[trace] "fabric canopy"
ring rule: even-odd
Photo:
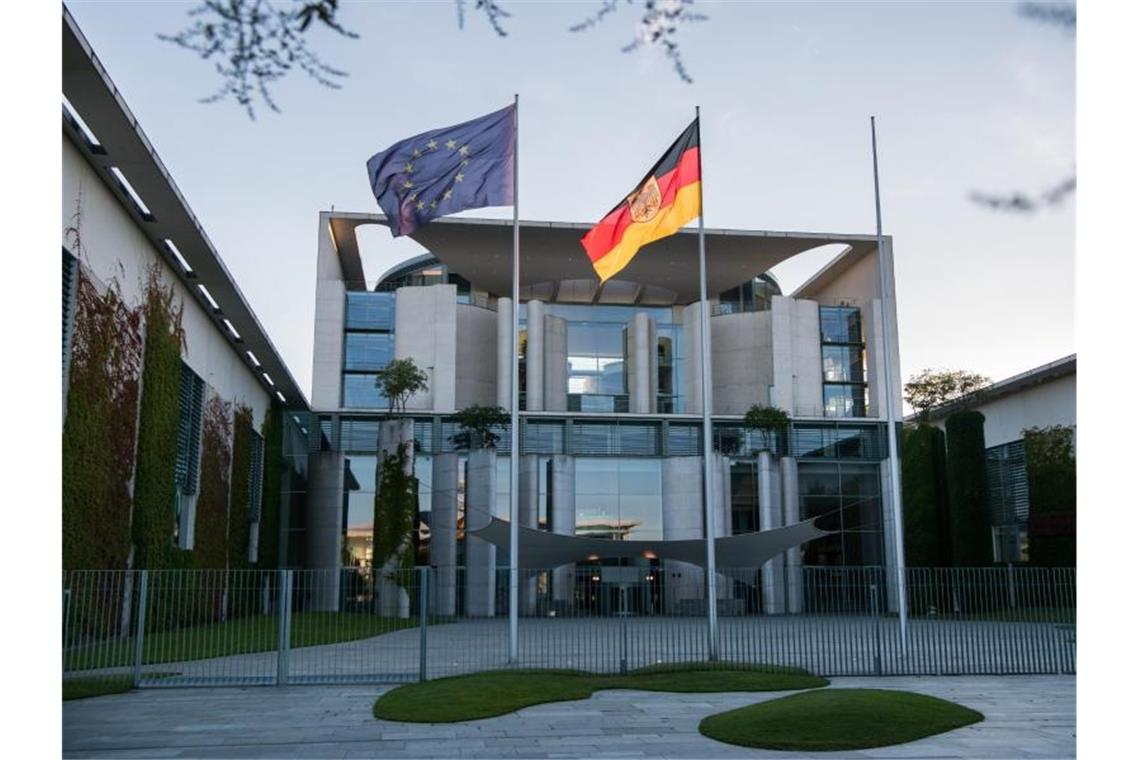
[[[601,559],[628,558],[656,558],[682,561],[701,566],[706,566],[706,539],[658,540],[615,540],[556,534],[542,530],[519,526],[519,568],[546,568]],[[716,563],[721,568],[748,568],[757,567],[787,550],[830,533],[815,526],[814,520],[808,520],[784,527],[715,539]],[[490,542],[503,551],[510,551],[510,523],[493,517],[489,524],[479,530],[469,530],[468,534]]]

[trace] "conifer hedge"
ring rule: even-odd
[[[965,567],[984,567],[993,563],[984,437],[984,415],[975,411],[960,411],[949,415],[946,420],[947,468],[950,515],[950,537],[953,565]]]
[[[945,446],[945,434],[938,428],[925,423],[903,429],[901,463],[905,552],[906,565],[917,567],[942,567],[950,564],[951,558],[949,550],[947,480]]]

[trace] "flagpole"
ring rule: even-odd
[[[891,324],[888,320],[887,302],[889,297],[887,269],[883,241],[875,121],[875,117],[871,116],[871,129],[876,221],[877,259],[879,272],[881,336],[886,414],[888,430],[888,469],[891,495],[895,552],[895,576],[899,622],[900,650],[905,657],[907,650],[908,607],[903,536],[901,494],[895,408],[895,378],[894,374]]]
[[[718,641],[717,597],[713,489],[711,403],[711,352],[710,347],[711,321],[707,293],[707,271],[703,211],[703,145],[698,151],[700,186],[700,214],[698,220],[698,228],[701,307],[700,319],[701,331],[701,371],[703,444],[704,460],[704,505],[706,549],[706,591],[708,606],[708,645],[709,661],[719,660]],[[696,112],[699,145],[699,125],[700,109],[697,105]]]
[[[518,196],[519,192],[518,111],[519,97],[516,92],[514,118],[513,223],[512,302],[512,328],[513,344],[510,348],[512,360],[511,385],[511,429],[509,504],[510,536],[509,580],[509,663],[514,664],[518,662],[519,550],[519,498],[518,490],[519,448],[519,365],[518,348],[520,281]]]

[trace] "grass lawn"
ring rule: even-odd
[[[945,732],[983,720],[982,714],[952,702],[911,692],[873,689],[823,689],[783,697],[706,717],[699,725],[701,734],[722,742],[756,748],[803,752],[853,750],[898,744]]]
[[[686,665],[656,666],[631,672],[627,675],[602,675],[570,670],[535,670],[495,671],[440,679],[398,687],[380,696],[372,707],[374,716],[384,720],[445,723],[487,718],[509,713],[528,706],[550,702],[584,699],[601,689],[634,689],[683,692],[774,691],[793,690],[826,686],[828,681],[800,669],[774,666],[721,666],[695,663]]]
[[[255,616],[191,627],[144,634],[143,664],[197,660],[236,654],[271,651],[277,648],[277,618],[273,616]],[[291,646],[295,648],[363,639],[418,625],[418,618],[387,618],[366,613],[298,612],[293,614],[291,630]],[[133,639],[128,638],[71,648],[65,651],[64,670],[71,671],[129,665],[133,656]]]
[[[127,692],[133,688],[132,676],[119,676],[95,678],[78,678],[64,679],[62,683],[62,697],[63,701]]]

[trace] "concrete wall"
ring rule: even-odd
[[[822,416],[822,363],[818,306],[817,302],[774,295],[771,309],[772,331],[772,384],[771,405],[783,409],[792,416]]]
[[[625,339],[626,367],[626,385],[629,398],[629,413],[655,414],[657,410],[656,400],[658,375],[657,338],[655,321],[646,313],[640,311],[627,323]]]
[[[545,398],[544,394],[545,326],[545,305],[540,301],[532,299],[526,303],[527,313],[527,333],[525,355],[526,400],[524,408],[529,411],[540,411],[544,409]]]
[[[682,312],[682,341],[685,359],[683,366],[683,376],[675,380],[683,384],[686,412],[692,414],[700,414],[703,410],[703,397],[701,381],[701,339],[700,302],[687,305]]]
[[[104,285],[117,281],[125,301],[132,306],[141,304],[148,268],[158,261],[162,282],[174,286],[175,304],[183,307],[183,327],[187,336],[183,359],[223,400],[240,402],[252,407],[254,424],[259,428],[270,402],[270,394],[243,355],[224,331],[166,262],[166,254],[158,250],[67,137],[62,137],[62,197],[61,242],[64,247],[71,249],[66,230],[77,224],[77,208],[83,250],[80,258],[88,274]]]
[[[406,410],[448,412],[456,410],[457,315],[456,286],[450,283],[430,286],[399,288],[396,292],[395,317],[395,358],[412,358],[418,367],[426,372],[429,378],[429,391],[411,397]]]
[[[497,405],[509,411],[511,407],[511,376],[513,369],[513,352],[517,350],[515,343],[512,299],[500,297],[497,302],[496,323],[496,399]]]
[[[342,565],[344,478],[344,454],[334,451],[317,451],[308,454],[308,486],[306,506],[306,554],[307,568],[322,571],[313,586],[313,609],[327,611],[338,610],[339,588],[339,569]]]
[[[1076,374],[1071,374],[1011,394],[1007,396],[971,407],[985,415],[985,446],[990,447],[1024,438],[1022,431],[1029,427],[1044,427],[1054,425],[1076,426]],[[945,419],[933,422],[944,429]]]
[[[492,617],[495,613],[496,546],[467,533],[465,537],[466,566],[465,577],[466,615],[476,617]],[[470,453],[468,461],[465,502],[465,530],[476,530],[488,524],[494,512],[496,496],[497,463],[494,449],[481,449]]]
[[[568,325],[565,319],[547,315],[544,320],[544,359],[543,363],[544,385],[544,408],[548,411],[566,411],[568,407]]]
[[[321,214],[318,237],[313,347],[312,396],[312,409],[333,410],[341,406],[341,380],[343,361],[343,332],[346,292],[340,262],[328,228],[326,215]]]
[[[456,453],[437,453],[432,458],[431,534],[430,543],[430,561],[433,571],[430,597],[434,614],[449,617],[455,615],[456,608],[458,476],[459,461]]]
[[[768,405],[770,401],[769,391],[773,381],[772,348],[772,312],[764,311],[715,316],[711,321],[712,342],[711,347],[713,394],[713,414],[743,414],[754,404]]]
[[[497,347],[497,322],[496,313],[483,308],[462,304],[456,304],[457,331],[455,368],[455,407],[460,410],[472,404],[493,405],[497,402],[496,387],[497,363],[490,361],[490,357],[495,356]]]

